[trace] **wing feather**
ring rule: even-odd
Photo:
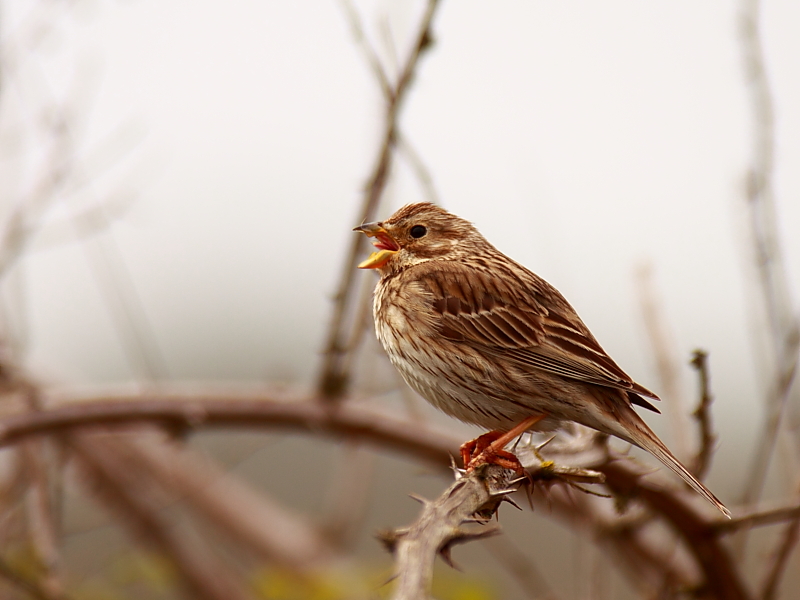
[[[452,264],[442,261],[417,266],[419,281],[431,296],[433,310],[441,334],[451,340],[480,346],[490,353],[507,357],[522,366],[545,371],[567,378],[626,391],[632,402],[657,411],[643,396],[658,400],[657,396],[631,379],[606,353],[561,294],[546,282],[520,266],[519,278],[510,271],[492,271],[488,268],[471,270],[468,277],[464,276],[464,263]]]

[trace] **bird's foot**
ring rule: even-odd
[[[535,415],[526,419],[513,428],[506,432],[498,431],[491,431],[463,444],[460,449],[462,458],[467,474],[471,473],[474,469],[483,464],[495,464],[503,468],[513,470],[519,475],[524,474],[524,469],[516,455],[503,449],[507,444],[543,419],[547,415]]]

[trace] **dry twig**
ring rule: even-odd
[[[368,59],[384,91],[387,103],[382,139],[377,159],[367,182],[359,216],[362,222],[374,218],[380,198],[387,183],[397,141],[398,127],[398,115],[421,56],[430,46],[432,41],[431,28],[432,21],[439,4],[438,0],[429,0],[417,30],[416,37],[410,53],[394,86],[389,90],[384,84],[388,80],[373,51],[367,50]],[[346,392],[349,376],[348,355],[351,350],[346,343],[348,332],[345,321],[347,314],[351,311],[356,289],[356,265],[365,245],[364,236],[354,236],[344,263],[339,285],[334,298],[333,312],[324,351],[324,358],[318,382],[319,394],[326,399],[338,399]],[[356,39],[363,39],[363,33],[359,25],[352,28],[357,32]],[[353,22],[354,10],[347,13]],[[370,48],[364,41],[361,48]]]
[[[779,241],[773,184],[774,164],[774,101],[767,76],[759,24],[760,0],[744,0],[739,19],[740,40],[743,53],[746,81],[753,109],[754,127],[752,165],[748,173],[746,194],[751,238],[759,287],[766,313],[767,328],[757,327],[767,332],[775,365],[769,375],[766,402],[767,417],[749,475],[742,480],[748,482],[741,502],[746,505],[756,503],[760,498],[784,417],[790,398],[798,367],[798,353],[800,349],[800,327],[793,304]],[[790,410],[797,412],[800,402],[795,401]]]
[[[684,399],[680,382],[680,361],[669,336],[669,328],[656,292],[652,265],[645,264],[637,270],[637,290],[644,323],[659,379],[660,394],[669,401],[663,404],[669,418],[670,432],[673,438],[676,455],[680,457],[687,457],[690,452],[685,433],[688,429],[689,424],[684,405]]]
[[[692,413],[698,423],[700,431],[700,446],[692,469],[696,476],[702,480],[710,467],[711,459],[716,441],[716,436],[713,431],[711,409],[713,398],[710,392],[710,380],[708,368],[708,354],[704,351],[699,349],[694,351],[690,364],[697,370],[700,382],[700,398],[697,409]]]

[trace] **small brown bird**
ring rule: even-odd
[[[648,451],[727,516],[731,513],[710,491],[685,468],[634,411],[633,404],[659,412],[648,400],[659,400],[655,394],[635,382],[608,356],[565,298],[554,287],[492,246],[472,224],[431,203],[416,203],[401,208],[386,221],[364,224],[354,229],[370,237],[377,250],[358,267],[378,270],[381,275],[374,294],[374,318],[377,335],[394,366],[413,389],[442,411],[461,420],[495,430],[461,447],[467,469],[487,460],[508,466],[520,466],[515,457],[501,448],[523,431],[556,429],[563,422],[573,421],[619,438]]]

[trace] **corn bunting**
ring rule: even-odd
[[[501,449],[512,439],[527,430],[550,430],[569,420],[614,436],[648,451],[726,515],[730,514],[721,502],[680,463],[632,408],[632,404],[659,412],[648,400],[659,400],[655,394],[632,380],[605,352],[565,298],[552,285],[495,249],[472,224],[431,203],[416,203],[401,208],[386,221],[364,224],[354,229],[369,236],[377,250],[358,267],[378,270],[381,275],[374,294],[374,317],[377,335],[395,367],[414,390],[442,411],[461,420],[495,430],[461,447],[467,470],[486,460],[511,467],[520,466],[513,455]]]

